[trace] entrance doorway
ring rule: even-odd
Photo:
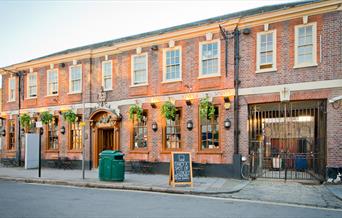
[[[99,109],[90,116],[92,132],[92,161],[92,167],[97,168],[99,164],[99,154],[104,150],[120,150],[120,130],[119,125],[121,117],[115,113],[115,112],[103,109]]]
[[[326,151],[326,101],[322,100],[316,101],[305,101],[249,105],[249,117],[248,121],[249,133],[249,153],[254,156],[254,168],[252,173],[260,177],[284,179],[299,179],[301,180],[314,179],[324,180],[326,161],[325,157]]]

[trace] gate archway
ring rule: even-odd
[[[120,126],[121,116],[116,114],[115,111],[112,111],[104,109],[98,109],[91,114],[89,119],[92,131],[92,148],[93,152],[92,158],[93,162],[92,167],[97,168],[98,167],[99,155],[103,150],[120,150]]]
[[[285,179],[315,179],[324,180],[326,161],[325,155],[326,153],[326,100],[316,100],[314,101],[303,101],[280,103],[259,104],[249,105],[249,117],[248,121],[249,131],[249,152],[254,154],[254,166],[253,173],[259,177]]]

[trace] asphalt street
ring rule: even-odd
[[[11,217],[103,217],[204,217],[290,217],[342,217],[342,210],[309,207],[294,205],[265,203],[263,202],[216,198],[212,197],[168,194],[145,192],[98,189],[67,187],[63,186],[41,185],[19,183],[0,181],[0,217],[6,218]]]

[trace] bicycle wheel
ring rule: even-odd
[[[243,163],[241,167],[241,175],[243,179],[249,180],[250,176],[250,167],[247,163]]]

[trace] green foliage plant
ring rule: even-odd
[[[209,97],[207,95],[206,97],[201,99],[200,102],[199,108],[200,110],[200,117],[203,118],[213,119],[215,116],[215,108],[213,104],[209,101]]]
[[[69,123],[73,123],[75,122],[77,117],[76,113],[72,110],[69,110],[63,113],[63,119]]]
[[[20,123],[25,130],[26,132],[30,126],[31,120],[30,116],[26,113],[25,113],[21,115],[20,116]]]
[[[130,106],[129,111],[129,116],[131,120],[133,120],[135,115],[136,115],[137,120],[141,121],[143,117],[143,110],[141,106],[137,104]]]
[[[50,124],[48,123],[52,122],[53,118],[53,116],[50,112],[46,111],[45,111],[40,114],[40,118],[41,122],[45,125]]]
[[[161,108],[161,112],[163,116],[167,119],[171,120],[175,120],[176,115],[177,111],[177,109],[175,105],[170,101],[166,101],[162,106]]]

